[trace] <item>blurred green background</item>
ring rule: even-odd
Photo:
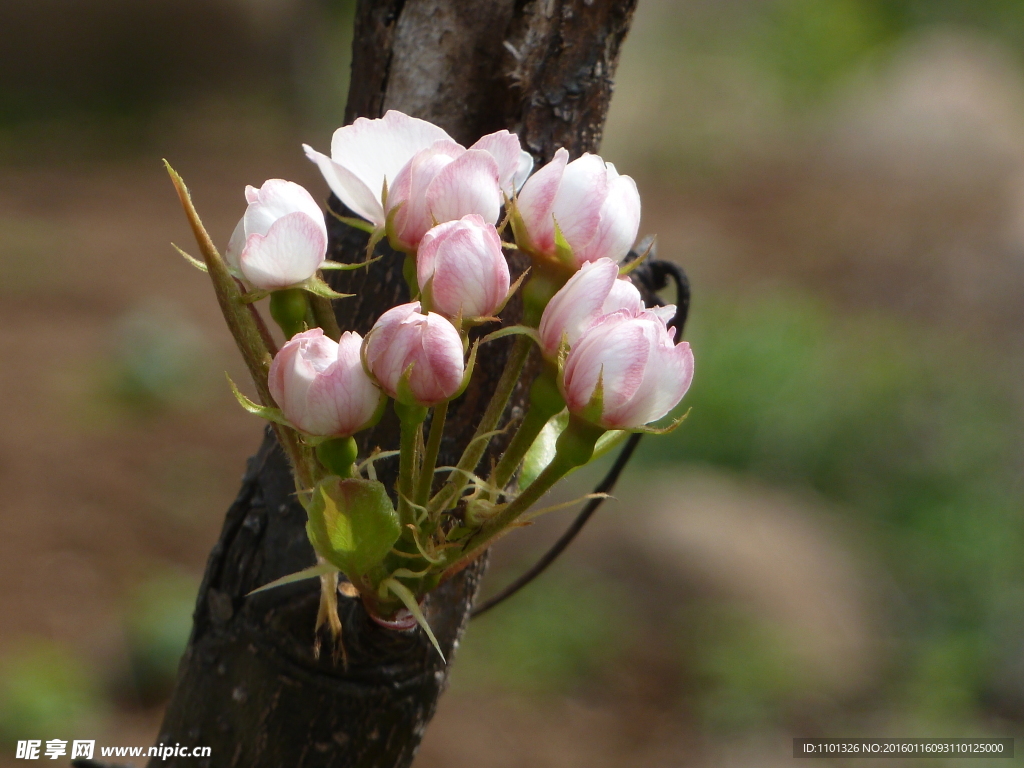
[[[616,495],[560,563],[529,589],[471,626],[418,767],[789,765],[792,736],[1024,736],[1024,428],[1024,2],[1010,0],[642,0],[625,47],[602,153],[640,184],[645,232],[659,233],[659,255],[684,265],[695,287],[689,328],[697,366],[685,424],[670,437],[647,438]],[[0,740],[97,734],[109,744],[151,743],[190,625],[191,603],[205,559],[261,426],[236,408],[220,376],[244,379],[207,287],[168,246],[190,240],[158,159],[167,156],[188,181],[211,232],[226,239],[243,207],[243,185],[285,176],[327,195],[298,143],[325,147],[344,110],[352,7],[348,0],[5,0],[0,7],[0,339],[6,357],[0,380],[8,423],[0,439],[0,470],[6,501],[0,528]],[[492,592],[529,564],[571,518],[561,511],[501,545],[485,589]],[[560,493],[570,499],[600,475],[597,468]]]

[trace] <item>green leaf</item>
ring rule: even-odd
[[[383,561],[401,534],[399,517],[390,500],[383,484],[377,481],[331,476],[320,482],[315,489],[307,509],[308,518],[307,531],[311,542],[318,553],[351,578],[365,576]]]
[[[322,562],[298,572],[284,576],[250,592],[245,596],[250,596],[277,587],[303,580],[319,577],[319,576],[338,572],[338,567],[328,562]]]

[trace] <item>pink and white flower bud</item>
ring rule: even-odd
[[[461,316],[466,319],[488,317],[495,315],[504,303],[510,287],[510,273],[496,228],[477,214],[470,214],[458,220],[444,223],[430,229],[421,240],[416,259],[418,285],[423,292],[429,291],[431,308],[450,318]]]
[[[271,178],[260,189],[248,185],[245,192],[248,208],[232,234],[224,256],[227,264],[258,289],[276,290],[300,284],[314,275],[325,259],[328,242],[324,216],[319,206],[307,190],[295,183]]]
[[[524,185],[517,199],[518,212],[525,229],[523,247],[537,255],[557,258],[555,223],[573,252],[573,267],[602,258],[609,258],[617,262],[626,255],[635,240],[640,220],[640,200],[636,185],[632,178],[618,174],[614,166],[596,155],[587,153],[568,163],[568,151],[559,148],[552,160],[531,177]]]
[[[477,214],[490,223],[496,222],[501,208],[500,170],[494,157],[485,150],[467,150],[451,140],[439,142],[415,155],[396,177],[393,188],[389,189],[386,211],[392,218],[389,234],[395,247],[405,250],[416,250],[424,234],[436,224],[459,219],[468,214]]]
[[[630,429],[644,426],[662,418],[677,405],[690,386],[693,374],[693,355],[687,342],[674,343],[674,332],[667,329],[663,320],[652,312],[643,312],[636,316],[624,309],[604,316],[582,334],[568,354],[559,384],[563,396],[570,411],[606,429]],[[599,413],[595,394],[599,380],[602,387]]]
[[[507,131],[499,131],[482,138],[467,150],[453,140],[442,128],[392,109],[379,119],[360,118],[334,132],[330,158],[304,144],[307,156],[318,165],[332,191],[352,211],[381,229],[385,226],[388,214],[394,210],[395,245],[413,251],[423,234],[434,224],[457,219],[469,213],[477,213],[493,223],[497,218],[503,193],[509,196],[522,185],[532,168],[532,157],[521,149],[518,138]],[[381,196],[386,182],[388,191],[386,206]]]
[[[333,134],[330,157],[316,151],[307,145],[303,145],[308,158],[317,164],[332,192],[354,213],[381,228],[385,223],[385,213],[381,200],[381,195],[385,182],[391,187],[398,173],[416,154],[440,141],[452,141],[447,133],[438,126],[391,109],[380,119],[357,118],[352,124],[340,128]]]
[[[282,347],[272,362],[268,379],[270,391],[287,419],[294,425],[306,433],[319,436],[347,437],[366,427],[374,420],[384,395],[364,371],[360,356],[362,337],[353,332],[345,332],[337,343],[323,334],[321,329],[315,328],[296,335]]]
[[[436,313],[422,314],[419,301],[393,307],[380,317],[366,338],[364,353],[367,366],[378,383],[389,396],[408,405],[432,406],[451,398],[461,389],[464,372],[463,345],[459,333],[447,319]]]
[[[619,266],[609,258],[602,258],[595,261],[585,263],[552,298],[545,309],[539,327],[539,335],[544,356],[552,361],[556,358],[563,336],[572,347],[584,332],[604,315],[621,310],[626,311],[634,317],[646,311],[653,312],[665,322],[672,318],[675,312],[675,305],[646,310],[639,291],[628,278],[619,277]]]

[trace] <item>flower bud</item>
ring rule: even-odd
[[[278,290],[300,284],[312,277],[325,259],[328,244],[326,224],[321,209],[307,190],[295,183],[271,178],[260,189],[248,185],[245,192],[248,208],[232,234],[224,256],[228,264],[257,289]]]
[[[379,228],[384,228],[389,214],[393,214],[393,245],[404,250],[415,250],[423,234],[434,224],[458,219],[470,213],[476,213],[493,223],[497,218],[503,194],[510,197],[523,183],[532,168],[532,156],[521,150],[518,137],[504,130],[483,137],[467,150],[456,142],[442,129],[428,122],[391,110],[379,119],[360,118],[336,131],[332,140],[331,158],[304,145],[307,156],[317,164],[331,189],[347,207]],[[381,199],[385,184],[388,190],[386,202]]]
[[[574,345],[581,335],[602,316],[620,310],[625,310],[633,317],[645,311],[652,311],[667,320],[674,315],[675,307],[671,305],[653,310],[646,310],[639,291],[628,278],[620,278],[618,265],[608,257],[585,263],[551,299],[544,311],[539,327],[539,332],[543,354],[552,361],[557,357],[559,347],[564,336],[570,346]]]
[[[640,427],[662,418],[678,404],[689,387],[693,373],[693,357],[688,343],[673,344],[674,331],[667,330],[664,320],[648,310],[634,317],[628,310],[621,310],[604,316],[582,334],[567,356],[560,382],[560,388],[570,412],[605,429],[628,429]]]
[[[360,357],[362,338],[355,332],[345,332],[337,343],[325,335],[319,327],[296,335],[282,347],[271,363],[268,382],[271,393],[287,419],[294,425],[306,433],[319,436],[349,436],[371,425],[378,414],[384,396],[363,369]]]
[[[430,297],[431,308],[450,318],[461,316],[467,319],[494,316],[503,305],[510,287],[510,273],[496,229],[479,215],[471,214],[458,220],[441,224],[429,230],[421,240],[416,259],[418,283],[422,292]]]
[[[364,352],[366,363],[373,376],[388,395],[405,404],[429,407],[449,399],[461,389],[464,372],[463,345],[459,333],[448,320],[436,313],[422,314],[419,301],[394,307],[383,314],[366,337]]]
[[[636,237],[640,219],[640,198],[633,178],[619,175],[614,166],[596,155],[587,153],[570,163],[567,150],[559,149],[552,160],[525,183],[517,199],[517,211],[520,224],[516,234],[522,248],[536,256],[567,259],[569,254],[560,254],[556,242],[556,226],[571,250],[571,267],[576,268],[584,263],[607,257],[617,262],[627,254]]]
[[[389,188],[386,212],[392,218],[389,235],[395,248],[408,251],[417,249],[424,234],[436,224],[456,220],[468,214],[477,214],[490,223],[497,222],[503,198],[499,184],[500,170],[494,157],[485,150],[467,150],[453,141],[441,141],[415,155],[396,177],[393,187]]]

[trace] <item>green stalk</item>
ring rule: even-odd
[[[416,491],[415,502],[425,506],[429,498],[442,437],[448,408],[448,401],[445,401],[434,408],[427,442]]]
[[[399,485],[399,499],[398,512],[403,526],[415,522],[411,505],[416,479],[417,437],[428,409],[418,406],[407,406],[395,400],[394,407],[401,423]]]
[[[238,285],[204,227],[196,211],[185,183],[165,160],[166,167],[198,244],[224,318],[250,373],[262,404],[268,407],[278,407],[269,390],[268,379],[271,356],[249,307],[242,299]],[[313,487],[307,458],[297,433],[293,430],[278,424],[272,424],[279,442],[289,459],[298,481],[306,487]]]
[[[496,466],[492,475],[492,485],[500,490],[506,486],[549,419],[561,411],[565,404],[556,384],[554,371],[548,368],[540,374],[531,387],[530,394],[530,406],[513,438]]]
[[[284,334],[286,339],[290,339],[297,334],[307,329],[307,314],[310,309],[306,291],[300,288],[287,289],[272,291],[270,298],[270,312],[271,316],[279,326]]]
[[[451,473],[445,485],[431,501],[429,507],[432,512],[444,510],[460,496],[468,481],[468,474],[475,470],[489,443],[489,438],[482,437],[494,430],[518,381],[531,348],[532,340],[525,336],[517,336],[505,368],[471,441],[464,451],[455,471]]]
[[[462,556],[445,570],[449,572],[456,571],[473,559],[495,538],[500,535],[521,515],[531,507],[559,480],[575,468],[589,462],[592,457],[596,443],[605,430],[571,415],[569,423],[556,443],[556,453],[551,462],[531,484],[515,499],[503,507],[468,540]]]
[[[336,318],[331,300],[325,297],[314,294],[309,294],[309,300],[316,325],[321,328],[328,337],[335,341],[339,340],[341,335],[341,331]]]

